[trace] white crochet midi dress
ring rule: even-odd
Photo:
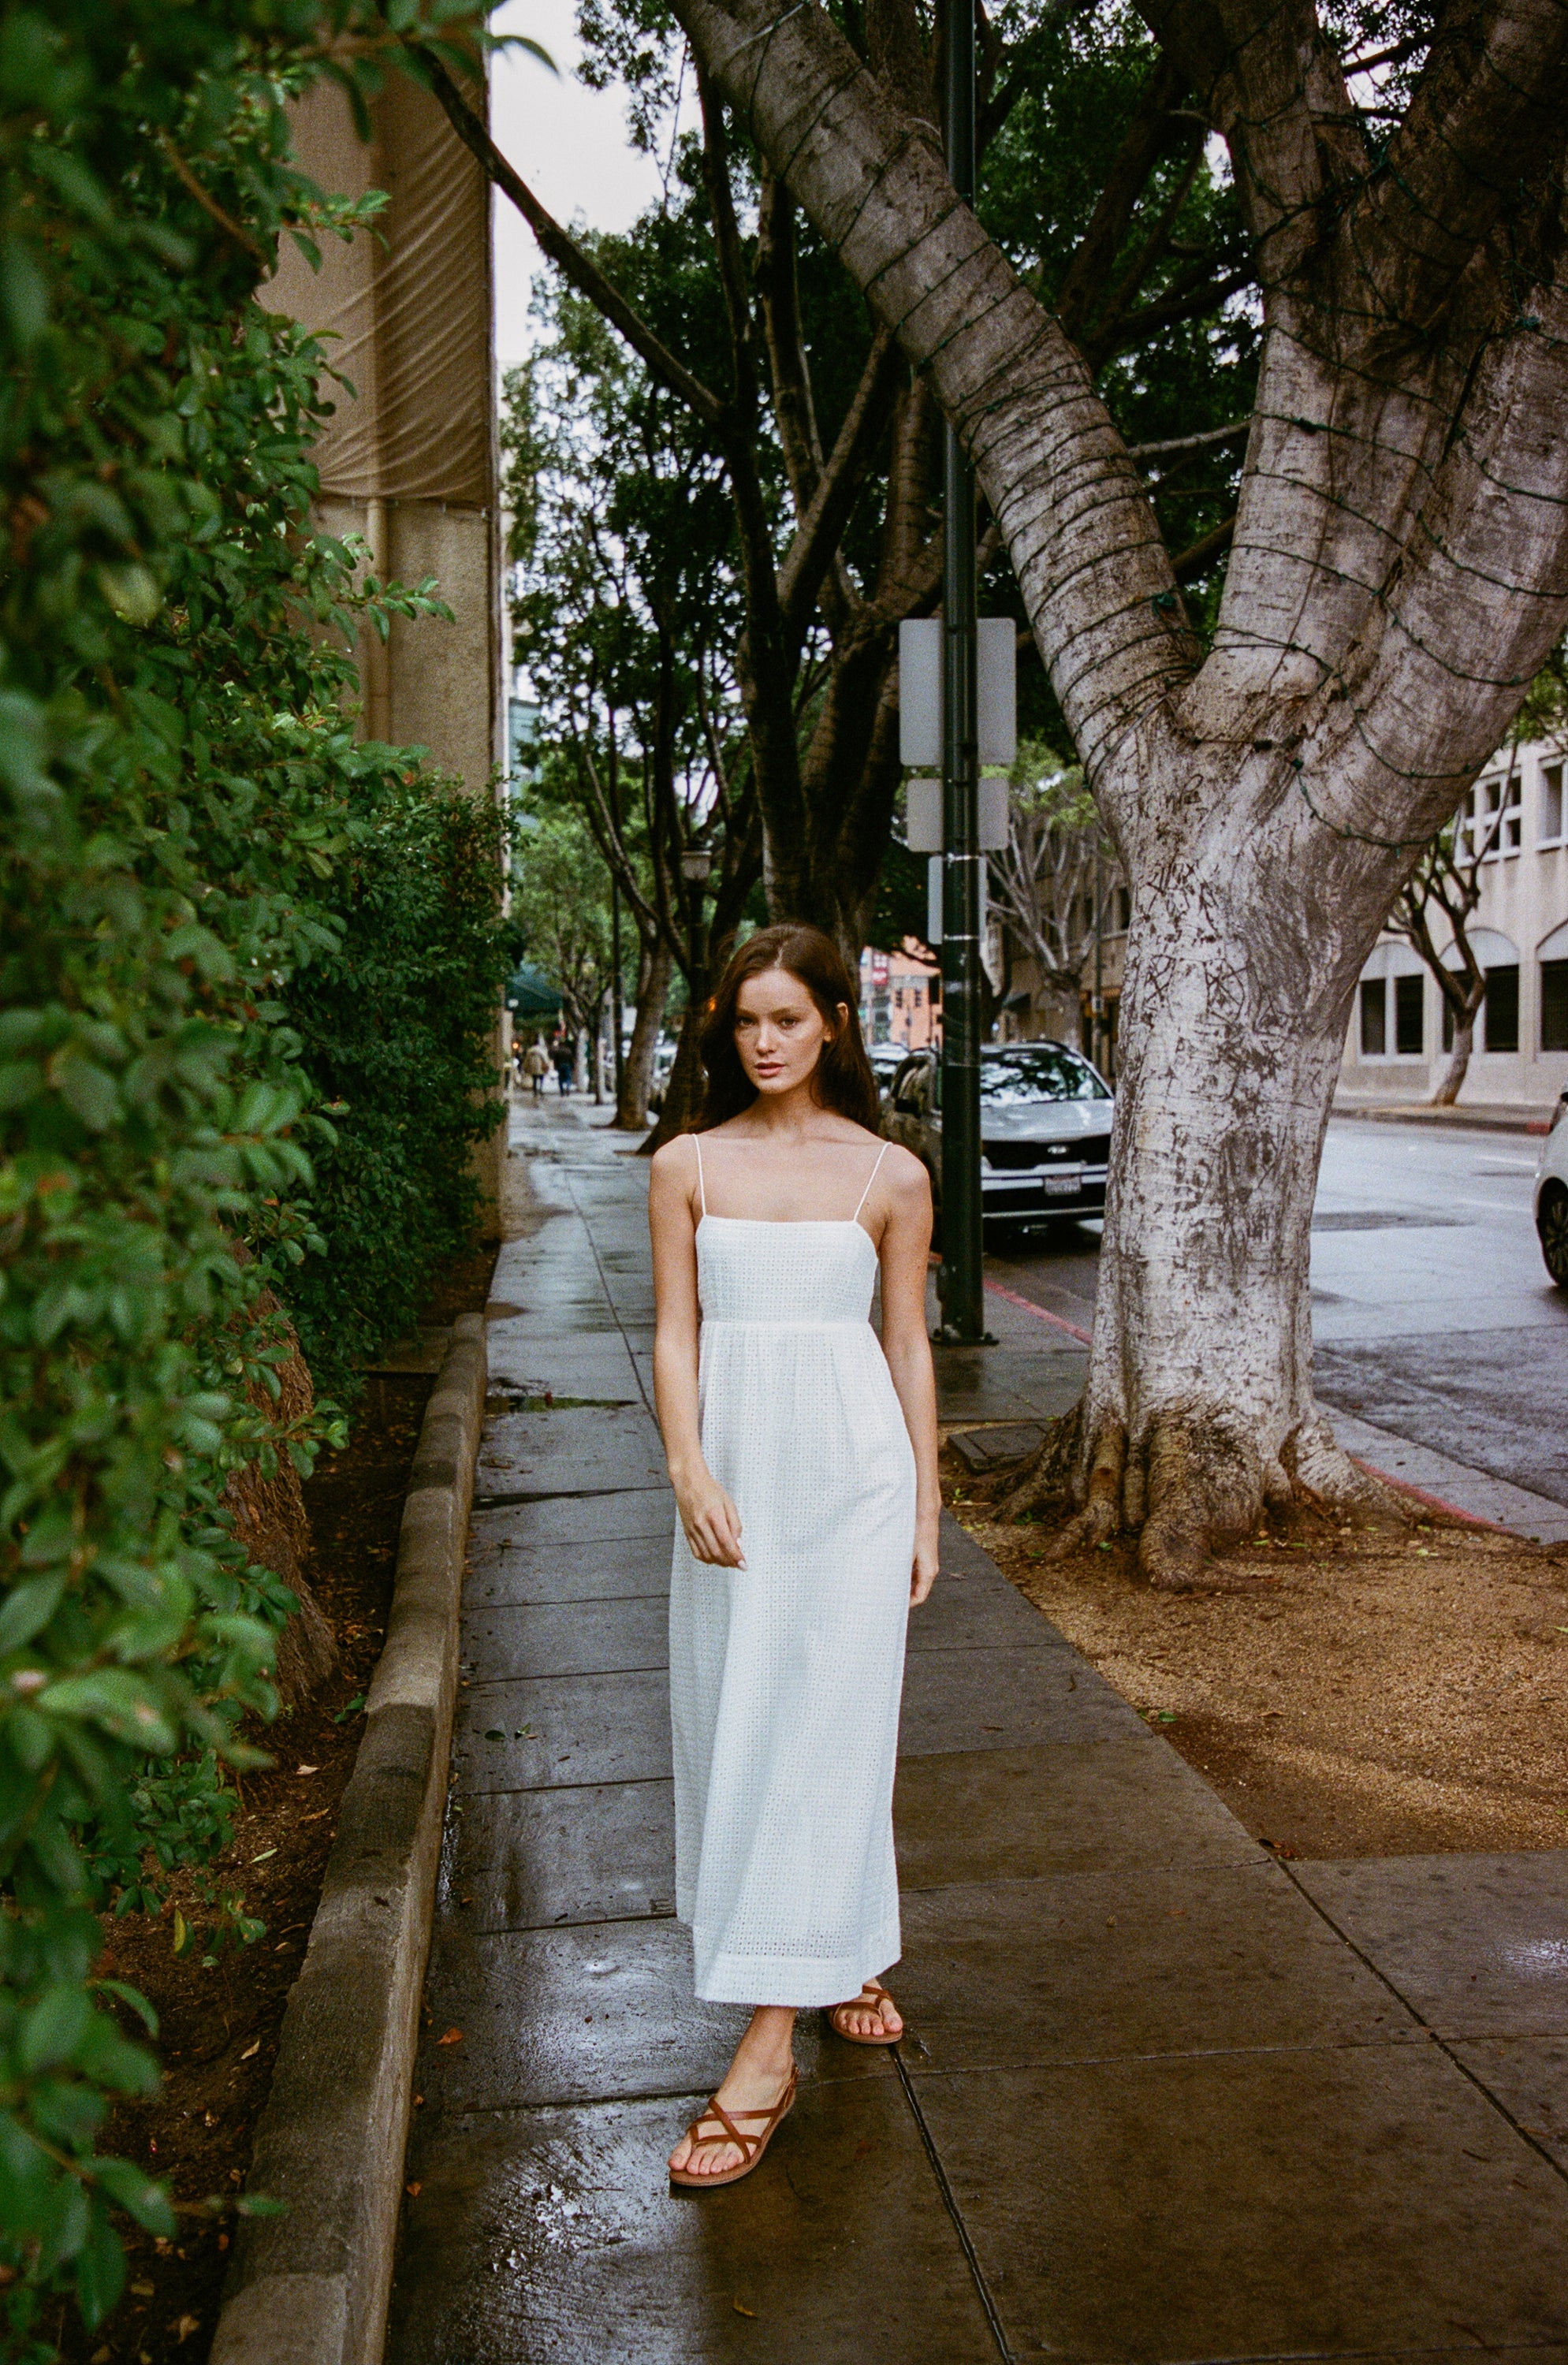
[[[700,1309],[700,1401],[704,1459],[741,1515],[744,1571],[699,1564],[678,1527],[671,1577],[670,1637],[678,1915],[693,1928],[696,1995],[710,2000],[811,2007],[843,2001],[899,1958],[901,1942],[891,1804],[914,1532],[915,1466],[908,1429],[869,1313],[879,1260],[859,1218],[777,1222],[708,1215],[704,1189],[696,1250]]]

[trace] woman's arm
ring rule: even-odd
[[[895,1146],[884,1163],[890,1205],[879,1244],[882,1302],[882,1344],[914,1451],[917,1480],[915,1545],[910,1599],[917,1605],[927,1597],[937,1575],[940,1499],[935,1374],[925,1318],[925,1295],[933,1219],[930,1186],[924,1166],[912,1153]]]
[[[649,1210],[656,1311],[654,1370],[657,1415],[681,1523],[695,1558],[706,1564],[745,1568],[736,1506],[707,1469],[701,1447],[699,1397],[699,1310],[693,1198],[695,1149],[687,1137],[678,1137],[656,1152],[652,1161]]]

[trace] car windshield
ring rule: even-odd
[[[1107,1088],[1086,1062],[1062,1047],[1041,1046],[981,1061],[980,1096],[990,1104],[1020,1104],[1045,1101],[1101,1100],[1111,1098]]]

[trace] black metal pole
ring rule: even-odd
[[[952,424],[945,426],[943,1016],[942,1094],[943,1266],[939,1285],[944,1315],[939,1338],[975,1344],[985,1338],[983,1300],[980,1095],[980,936],[981,856],[978,845],[978,747],[976,694],[975,474]],[[974,195],[976,82],[974,0],[943,0],[947,163],[958,195],[969,201]]]

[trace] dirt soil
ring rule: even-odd
[[[1211,1784],[1253,1835],[1286,1855],[1314,1858],[1568,1847],[1568,1548],[1546,1548],[1418,1511],[1406,1528],[1302,1515],[1275,1519],[1225,1557],[1226,1573],[1248,1589],[1182,1596],[1153,1592],[1138,1576],[1132,1539],[1056,1560],[1046,1556],[1050,1527],[996,1523],[1002,1480],[974,1480],[944,1453],[945,1493],[955,1514],[1024,1592]]]
[[[266,2102],[286,2001],[299,1968],[363,1724],[360,1704],[379,1656],[392,1587],[404,1497],[432,1373],[398,1372],[371,1374],[353,1415],[348,1450],[321,1459],[305,1491],[313,1540],[306,1575],[340,1642],[342,1668],[310,1702],[254,1734],[276,1759],[273,1769],[244,1777],[232,1848],[209,1868],[267,1927],[262,1939],[205,1970],[197,1956],[174,1956],[174,1909],[200,1928],[207,1927],[192,1873],[176,1875],[162,1915],[105,1921],[106,1950],[99,1968],[137,1987],[159,2012],[163,2087],[152,2102],[121,2105],[108,2122],[98,2146],[169,2178],[177,2205],[238,2192],[248,2175],[255,2122]],[[203,2365],[216,2326],[233,2227],[196,2211],[172,2243],[129,2228],[127,2292],[104,2326],[85,2336],[72,2310],[62,2317],[61,2355],[73,2365]],[[426,1318],[433,1325],[486,1304],[494,1248],[446,1272]]]

